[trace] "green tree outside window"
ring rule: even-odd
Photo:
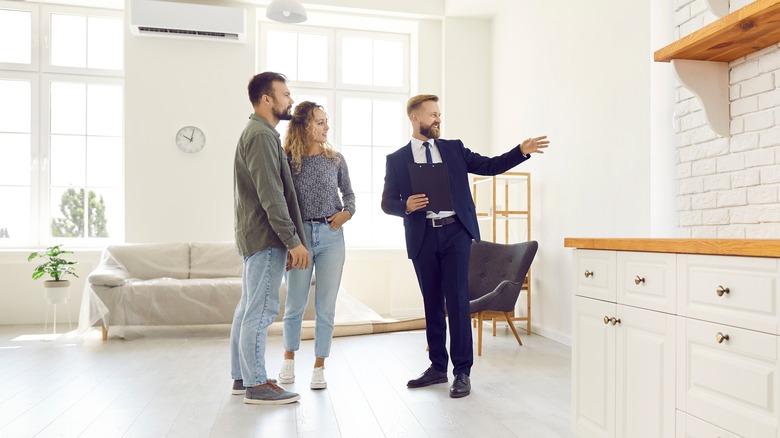
[[[53,237],[84,237],[85,217],[84,189],[77,189],[69,188],[62,194],[60,205],[61,218],[52,219],[51,232]],[[107,222],[105,215],[105,203],[103,197],[90,190],[87,195],[88,199],[86,212],[87,216],[88,237],[108,237]]]

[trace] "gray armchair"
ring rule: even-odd
[[[482,323],[484,319],[500,315],[506,319],[519,344],[523,345],[513,321],[514,310],[522,285],[537,251],[539,244],[535,241],[530,241],[514,244],[500,244],[483,241],[472,243],[469,270],[469,293],[471,317],[477,319],[478,335],[478,355],[481,355],[482,343]]]

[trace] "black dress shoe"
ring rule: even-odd
[[[411,380],[407,382],[407,387],[412,388],[416,388],[428,386],[433,384],[444,383],[448,381],[447,373],[436,370],[433,366],[431,366],[416,379]]]
[[[450,398],[458,398],[468,396],[471,388],[469,375],[464,373],[460,373],[455,375],[453,383],[450,389]]]

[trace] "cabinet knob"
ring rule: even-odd
[[[610,320],[611,319],[607,316],[604,316],[603,321],[605,325],[609,324]]]
[[[719,296],[723,296],[724,294],[728,294],[730,293],[730,289],[727,287],[725,288],[721,285],[719,285],[716,290],[717,295]]]
[[[719,331],[716,335],[716,341],[720,344],[724,342],[729,340],[729,336],[728,334],[724,334],[720,332]]]
[[[645,283],[645,278],[641,277],[637,275],[634,280],[635,284],[638,285],[641,283]]]
[[[594,272],[587,270],[585,270],[584,275],[587,278],[593,276],[594,276]]]
[[[621,323],[621,320],[617,318],[614,317],[610,319],[610,323],[611,322],[613,326],[617,324]]]

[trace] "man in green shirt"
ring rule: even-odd
[[[279,291],[286,264],[293,268],[308,269],[310,262],[309,253],[305,246],[302,221],[288,162],[282,148],[279,134],[275,128],[279,121],[291,119],[292,99],[284,76],[278,73],[264,72],[253,77],[248,86],[248,94],[254,110],[238,142],[234,164],[234,190],[235,236],[238,250],[244,261],[242,295],[235,312],[231,333],[231,373],[234,380],[232,394],[244,394],[244,402],[252,404],[283,404],[300,400],[300,395],[281,389],[274,380],[269,379],[265,369],[265,348],[268,329],[278,314],[280,306]]]

